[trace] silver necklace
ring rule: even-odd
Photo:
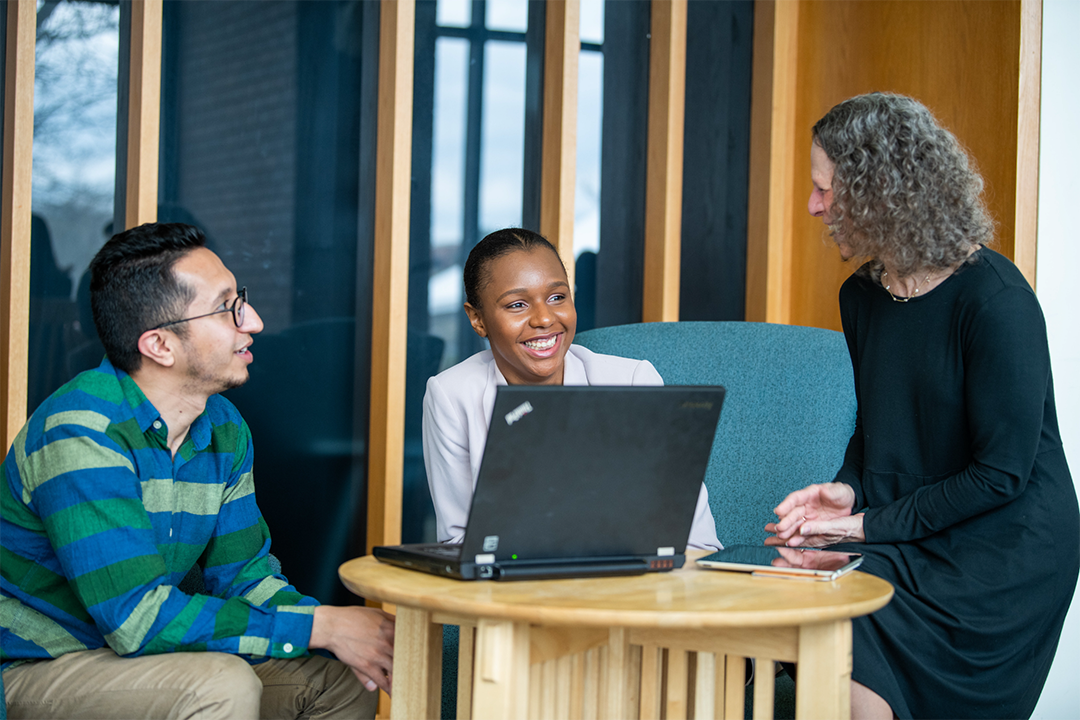
[[[918,284],[910,296],[906,297],[898,297],[891,292],[891,284],[884,284],[885,278],[888,274],[888,271],[883,271],[881,276],[882,284],[894,302],[906,303],[919,294],[922,285],[926,284],[930,277],[929,272]]]

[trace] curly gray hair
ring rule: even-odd
[[[966,258],[972,245],[991,242],[995,226],[982,200],[983,180],[954,135],[938,123],[926,106],[907,96],[874,92],[843,101],[832,109],[813,126],[813,139],[834,164],[829,222],[833,235],[840,234],[857,255],[871,258],[869,270],[875,278],[881,274],[881,259],[886,257],[900,275],[955,266]]]

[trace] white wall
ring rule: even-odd
[[[1077,309],[1080,297],[1080,216],[1076,212],[1080,195],[1080,87],[1075,70],[1080,66],[1080,4],[1074,0],[1043,0],[1043,34],[1038,243],[1036,288],[1047,322],[1058,417],[1063,440],[1073,477],[1080,489],[1080,342]],[[1033,717],[1040,720],[1074,720],[1080,717],[1080,595],[1074,597],[1051,672]]]

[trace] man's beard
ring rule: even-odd
[[[201,359],[191,363],[188,367],[186,373],[190,386],[208,394],[219,394],[243,385],[249,380],[249,373],[244,372],[242,376],[223,376],[210,370]],[[194,348],[189,348],[189,357],[194,357]]]

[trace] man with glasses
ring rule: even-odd
[[[392,616],[370,608],[324,606],[299,592],[271,569],[269,532],[254,499],[251,434],[235,407],[218,394],[247,381],[253,337],[264,325],[246,295],[196,227],[180,224],[146,224],[114,236],[97,254],[90,266],[93,316],[107,356],[97,369],[80,374],[42,404],[21,431],[0,467],[1,657],[9,717],[136,718],[374,717],[378,688],[390,690],[394,629]],[[206,594],[188,595],[176,587],[194,566],[200,566]]]

